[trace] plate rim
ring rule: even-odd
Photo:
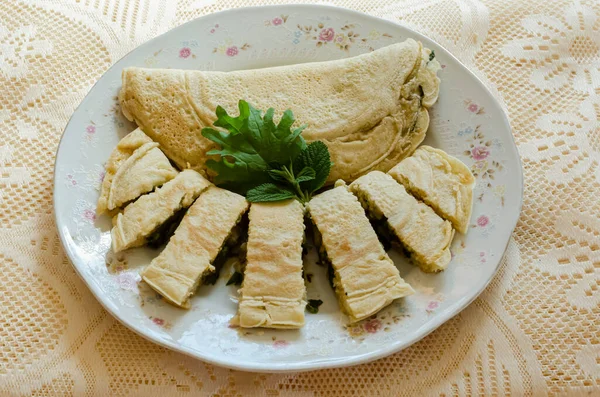
[[[275,5],[249,6],[229,9],[207,14],[190,20],[152,38],[132,49],[112,64],[89,89],[86,95],[76,107],[63,130],[57,147],[53,170],[53,209],[55,223],[60,241],[72,267],[100,304],[113,317],[127,328],[149,341],[166,348],[211,364],[240,371],[272,373],[301,372],[322,369],[348,367],[368,363],[397,353],[418,342],[460,313],[476,299],[489,285],[496,276],[502,264],[522,211],[524,192],[524,183],[522,162],[505,108],[502,103],[479,77],[445,47],[435,40],[401,23],[339,6],[320,4],[281,4]],[[141,48],[149,46],[163,36],[175,30],[204,18],[230,14],[242,13],[247,10],[294,9],[319,9],[345,13],[360,18],[365,18],[385,24],[398,26],[410,33],[414,39],[425,39],[444,49],[449,57],[467,71],[476,83],[487,92],[500,109],[504,125],[509,131],[512,144],[508,150],[512,151],[517,160],[518,174],[518,210],[510,225],[511,231],[500,257],[491,275],[469,299],[459,300],[454,310],[447,310],[437,316],[433,322],[422,326],[415,331],[413,337],[388,349],[382,349],[347,358],[313,360],[309,362],[290,363],[286,362],[259,363],[249,364],[245,362],[238,364],[235,360],[203,355],[197,351],[185,347],[173,341],[156,339],[130,320],[117,315],[111,303],[101,298],[104,294],[92,283],[88,282],[75,263],[76,256],[66,238],[66,233],[61,226],[56,208],[57,194],[57,164],[65,133],[73,121],[73,115],[77,113],[86,98],[104,76],[125,58]]]

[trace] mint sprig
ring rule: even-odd
[[[247,102],[242,100],[238,104],[240,114],[236,117],[232,117],[219,105],[216,110],[217,120],[213,126],[223,128],[225,131],[208,127],[202,129],[201,133],[206,138],[218,144],[221,148],[209,151],[207,155],[220,155],[220,160],[209,159],[205,164],[218,174],[214,182],[244,195],[248,189],[270,181],[267,171],[274,165],[288,163],[290,158],[296,158],[307,145],[301,134],[304,126],[294,129],[290,129],[295,120],[292,111],[284,112],[278,126],[273,121],[274,109],[270,108],[263,116],[261,111],[256,109]]]
[[[313,193],[322,187],[326,181],[329,175],[332,164],[330,158],[329,152],[325,144],[319,141],[315,141],[302,150],[295,161],[291,161],[289,166],[282,166],[268,170],[268,174],[275,183],[266,183],[249,190],[246,197],[248,201],[255,202],[278,201],[293,197],[304,203],[308,202],[311,198]]]
[[[295,198],[303,203],[309,201],[313,193],[322,187],[328,178],[332,164],[327,146],[323,142],[315,141],[308,145],[300,134],[304,127],[291,129],[295,119],[291,110],[285,110],[278,125],[273,122],[274,109],[270,108],[264,114],[245,101],[239,100],[239,116],[231,117],[222,107],[218,106],[216,111],[217,119],[213,126],[224,128],[226,131],[209,128],[202,129],[202,135],[218,144],[221,148],[209,151],[208,155],[220,155],[219,160],[208,159],[207,166],[217,173],[215,181],[218,185],[246,195],[247,200],[251,202],[262,202],[277,201]]]

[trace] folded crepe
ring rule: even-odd
[[[373,171],[355,180],[350,186],[350,189],[358,198],[365,209],[369,217],[376,220],[384,221],[390,230],[411,255],[414,262],[425,272],[438,272],[444,270],[451,260],[450,245],[454,236],[454,231],[450,222],[443,219],[439,216],[427,205],[419,201],[409,194],[404,187],[393,179],[390,175],[377,171]]]
[[[178,173],[161,150],[158,148],[159,144],[154,142],[139,129],[136,129],[121,140],[111,154],[105,166],[105,175],[102,183],[100,196],[97,205],[97,213],[101,214],[108,211],[112,211],[136,199],[141,195],[149,192],[174,178]]]
[[[105,165],[105,175],[102,182],[100,196],[97,205],[97,212],[99,215],[107,211],[108,200],[112,184],[113,179],[117,171],[123,164],[136,150],[145,144],[153,142],[142,130],[138,128],[121,139],[111,154]]]
[[[388,174],[405,186],[407,191],[433,208],[438,215],[451,222],[456,230],[463,234],[467,232],[472,210],[473,192],[476,181],[469,168],[458,159],[441,150],[426,146],[420,146],[413,155],[407,158],[391,169]]]
[[[386,171],[410,154],[423,141],[429,122],[428,108],[438,99],[439,80],[436,74],[439,64],[419,42],[410,39],[362,55],[333,61],[300,64],[262,69],[227,72],[130,68],[124,68],[122,75],[122,86],[119,97],[123,113],[128,119],[134,121],[154,140],[159,143],[165,154],[181,168],[190,167],[203,173],[208,152],[216,145],[201,135],[201,128],[212,125],[216,118],[215,111],[218,104],[230,112],[234,112],[240,99],[246,100],[259,109],[274,107],[278,114],[289,108],[293,111],[299,125],[308,125],[302,134],[307,141],[321,140],[328,146],[334,165],[327,181],[332,182],[340,178],[349,181],[373,169]]]

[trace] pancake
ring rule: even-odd
[[[398,183],[390,176],[379,171],[373,171],[355,180],[350,186],[350,189],[358,198],[370,217],[381,220],[385,220],[402,245],[409,251],[414,262],[425,272],[438,272],[446,268],[451,259],[450,247],[454,234],[454,230],[449,222],[438,216],[430,207],[411,196],[402,185]]]
[[[134,151],[132,155],[119,167],[112,180],[107,202],[107,209],[110,211],[116,209],[161,185],[177,176],[178,172],[170,163],[168,159],[158,147],[158,143],[151,142],[143,145]]]
[[[249,214],[249,226],[247,248],[247,259],[239,303],[238,314],[231,322],[247,328],[257,327],[274,328],[300,328],[304,323],[304,315],[306,304],[306,290],[302,273],[303,265],[302,257],[304,230],[304,208],[298,201],[293,199],[274,203],[252,203]]]
[[[107,211],[108,199],[114,176],[123,163],[139,148],[145,144],[153,142],[142,130],[138,128],[121,139],[111,154],[105,165],[105,175],[102,182],[100,196],[97,205],[97,214],[100,215]]]
[[[189,207],[202,192],[211,186],[211,183],[194,170],[184,170],[173,179],[152,193],[146,194],[127,206],[124,211],[113,217],[113,227],[111,231],[113,252],[119,252],[129,248],[144,245],[149,237],[162,225],[177,214],[181,210]]]
[[[189,307],[189,298],[195,291],[202,279],[215,271],[213,263],[222,249],[226,246],[228,238],[248,208],[248,204],[244,197],[224,189],[213,186],[203,192],[189,209],[163,251],[141,273],[143,280],[164,297],[172,304],[185,308]]]
[[[455,157],[449,155],[444,151],[427,146],[421,146],[410,156],[391,169],[388,174],[402,184],[407,191],[433,208],[441,217],[452,222],[454,228],[463,234],[467,232],[472,209],[473,191],[475,184],[475,179],[467,166]]]
[[[315,241],[319,248],[321,261],[327,262],[333,271],[333,284],[342,310],[348,314],[352,323],[373,315],[396,299],[411,295],[415,290],[400,277],[398,270],[381,245],[358,199],[348,191],[346,186],[342,185],[313,197],[307,206],[308,211],[315,227]]]
[[[215,144],[201,135],[201,128],[211,126],[216,119],[215,111],[218,104],[235,116],[238,100],[243,99],[262,111],[273,106],[278,114],[289,108],[293,111],[299,125],[307,125],[302,135],[308,142],[321,140],[328,146],[334,165],[328,179],[330,183],[339,178],[349,181],[373,169],[386,171],[413,152],[423,140],[429,123],[428,109],[438,98],[439,80],[436,74],[440,64],[434,59],[430,60],[430,51],[413,39],[401,42],[356,57],[324,62],[308,63],[262,69],[225,72],[162,69],[124,68],[122,75],[122,86],[119,97],[123,114],[132,120],[160,145],[165,154],[181,168],[189,167],[205,173],[206,152],[215,148]]]

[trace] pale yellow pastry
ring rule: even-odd
[[[369,215],[376,219],[385,220],[402,245],[410,252],[414,262],[425,272],[437,272],[445,269],[451,259],[450,247],[454,234],[454,230],[449,222],[438,216],[430,207],[416,199],[406,191],[404,187],[394,180],[391,176],[379,171],[373,171],[355,180],[350,186],[350,189],[358,198]]]
[[[113,178],[108,197],[107,205],[107,209],[111,211],[137,198],[141,195],[148,192],[174,178],[179,172],[172,166],[167,158],[159,148],[157,143],[152,142],[143,145],[134,151],[132,155],[120,166]]]
[[[407,191],[433,208],[437,214],[451,222],[456,230],[462,233],[466,233],[468,228],[472,209],[473,191],[475,184],[475,179],[467,166],[455,157],[449,155],[444,151],[427,146],[421,146],[409,157],[402,161],[387,173],[403,185]]]
[[[302,246],[304,234],[304,206],[294,199],[285,201],[270,203],[254,203],[250,206],[247,251],[247,262],[240,294],[238,313],[231,322],[242,327],[289,328],[301,328],[304,324],[304,315],[306,304],[306,291],[302,271]]]
[[[228,238],[247,210],[248,204],[244,197],[224,189],[213,186],[202,193],[196,201],[189,209],[163,251],[141,273],[142,279],[172,304],[185,308],[189,308],[189,298],[195,291],[202,279],[214,271],[213,261],[228,242]]]
[[[334,165],[327,181],[332,182],[339,178],[351,180],[373,169],[386,171],[410,154],[423,141],[429,122],[428,108],[438,99],[439,79],[436,74],[440,64],[433,58],[430,60],[431,51],[412,38],[359,56],[331,61],[299,64],[261,69],[226,72],[166,69],[124,68],[122,75],[122,87],[119,97],[123,113],[129,120],[133,120],[153,139],[159,143],[167,156],[182,168],[188,164],[196,170],[204,171],[208,152],[216,145],[201,135],[201,128],[211,126],[216,119],[215,111],[218,104],[233,115],[237,114],[238,101],[243,98],[262,111],[274,106],[277,114],[291,108],[297,120],[297,125],[307,125],[302,135],[308,142],[321,140],[328,146]]]
[[[112,185],[113,177],[121,166],[136,150],[145,144],[154,142],[138,128],[121,139],[114,150],[112,152],[105,166],[105,175],[102,182],[100,196],[97,205],[97,212],[99,215],[107,211],[107,206],[110,190]]]
[[[124,211],[113,217],[113,227],[111,232],[112,240],[112,247],[114,252],[122,251],[128,248],[140,246],[146,243],[147,238],[179,211],[190,206],[199,195],[212,184],[198,173],[192,170],[185,170],[171,180],[153,192],[145,195],[127,206]]]
[[[308,203],[307,208],[316,230],[315,240],[320,250],[321,259],[331,264],[334,273],[333,284],[342,309],[349,315],[351,322],[355,322],[375,314],[394,300],[414,293],[413,289],[400,276],[398,270],[381,245],[359,201],[342,185],[317,195]]]

